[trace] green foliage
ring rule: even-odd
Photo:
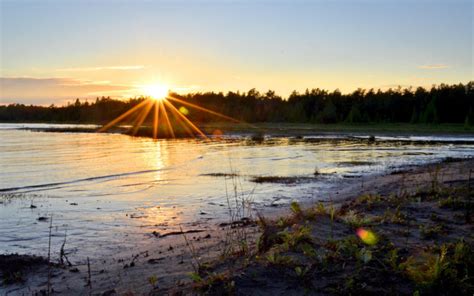
[[[399,260],[398,249],[394,248],[395,249],[390,250],[388,254],[387,260],[392,270],[397,271],[399,270]]]
[[[364,264],[365,264],[369,263],[372,259],[373,258],[372,253],[373,252],[365,248],[362,248],[356,252],[356,258]]]
[[[376,194],[363,194],[356,199],[356,203],[362,204],[366,204],[368,209],[371,209],[373,205],[381,201],[382,199],[382,197],[380,195]]]
[[[278,235],[282,241],[282,246],[286,249],[293,249],[301,243],[306,242],[312,243],[311,230],[308,226],[295,225],[290,229],[286,229],[278,233]]]
[[[326,213],[326,210],[324,204],[322,202],[318,202],[318,204],[316,206],[316,213],[323,215],[327,214]]]
[[[269,254],[267,254],[266,258],[269,263],[274,265],[289,266],[293,265],[294,263],[292,258],[288,256],[282,255],[279,252],[275,251],[270,251]]]
[[[300,248],[303,252],[304,255],[310,258],[314,258],[313,259],[317,257],[316,251],[312,246],[311,244],[306,243],[302,243],[300,246]]]
[[[441,225],[431,226],[420,225],[419,229],[421,238],[424,239],[430,239],[437,238],[443,231],[443,229]]]
[[[299,266],[297,266],[296,268],[295,266],[295,270],[294,268],[296,274],[298,278],[303,278],[309,273],[307,272],[311,269],[307,266],[303,267],[303,268]]]
[[[290,205],[291,210],[296,216],[300,216],[302,214],[302,210],[298,202],[294,201],[292,201]]]
[[[203,282],[203,279],[199,273],[193,272],[189,274],[191,279],[192,279],[194,283],[199,283]]]
[[[401,268],[404,269],[408,276],[416,283],[423,286],[428,286],[433,285],[436,281],[440,279],[441,274],[448,268],[449,264],[446,259],[447,252],[447,248],[443,246],[440,253],[438,254],[425,253],[419,256],[414,257],[414,256],[409,257],[402,265]]]
[[[387,222],[395,224],[403,225],[407,224],[407,221],[408,217],[403,213],[401,211],[400,205],[394,210],[396,211],[387,210],[385,211],[383,216],[382,217],[382,222]]]
[[[151,275],[153,276],[148,277],[148,281],[153,288],[156,288],[156,285],[158,281],[158,279],[155,275]]]
[[[425,252],[410,257],[400,265],[400,269],[404,271],[407,276],[416,283],[421,293],[426,294],[439,293],[439,291],[448,291],[453,295],[468,295],[474,287],[471,276],[474,271],[473,256],[473,249],[462,240],[454,244],[442,245],[437,251],[431,252]]]
[[[455,197],[449,196],[449,197],[444,199],[440,199],[438,202],[439,207],[442,208],[447,208],[455,210],[456,209],[462,209],[465,207],[465,203],[461,200],[460,199]]]
[[[366,217],[358,214],[358,213],[353,210],[349,210],[343,217],[342,215],[342,220],[349,225],[354,228],[356,228],[368,225],[372,223],[373,221],[370,217]]]

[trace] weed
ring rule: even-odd
[[[300,248],[304,255],[308,257],[313,259],[317,257],[316,251],[310,244],[306,243],[302,243],[300,246]]]
[[[387,257],[387,260],[386,260],[393,271],[398,271],[399,269],[399,260],[398,249],[394,248],[395,249],[390,250]]]
[[[400,268],[404,271],[411,280],[413,280],[423,294],[435,293],[441,291],[448,291],[454,295],[467,295],[471,293],[474,286],[470,277],[474,269],[473,260],[473,252],[470,246],[466,244],[462,239],[455,244],[443,245],[434,253],[425,252],[416,256],[410,256],[404,263],[400,264]]]
[[[278,234],[282,241],[282,245],[286,250],[294,249],[301,243],[312,243],[311,230],[308,226],[294,225],[291,230],[287,229],[278,233]]]
[[[353,210],[349,210],[342,218],[343,221],[347,224],[354,228],[357,228],[371,224],[374,221],[369,217],[361,217],[358,213]]]
[[[191,261],[192,266],[196,273],[199,270],[200,266],[199,256],[198,255],[196,251],[192,242],[188,240],[185,233],[180,224],[180,231],[184,238],[186,245],[188,248],[194,261],[194,262]]]
[[[420,225],[419,227],[420,235],[422,239],[432,239],[437,238],[440,233],[443,232],[443,228],[441,225],[431,226]]]
[[[148,277],[148,281],[154,290],[157,286],[156,285],[158,281],[158,277],[157,279],[156,275],[151,275],[153,276]]]
[[[366,204],[368,209],[371,209],[373,205],[381,201],[382,199],[383,198],[379,195],[375,194],[366,194],[359,196],[356,200],[356,204]]]
[[[278,252],[275,250],[273,250],[269,252],[266,257],[265,257],[268,262],[269,263],[273,265],[288,266],[290,266],[294,264],[293,260],[290,256],[282,255]]]
[[[328,214],[327,213],[324,205],[322,202],[318,202],[318,203],[315,210],[317,214],[324,215]]]
[[[303,212],[298,202],[294,201],[292,203],[291,201],[290,208],[291,210],[295,216],[300,217],[302,216]]]
[[[310,267],[306,266],[302,268],[303,267],[298,266],[294,269],[298,278],[302,279],[306,277],[310,269]]]
[[[356,251],[356,257],[358,260],[364,264],[365,264],[369,263],[372,259],[372,251],[369,250],[365,248],[363,248],[361,249]]]
[[[463,201],[457,198],[450,196],[448,198],[439,200],[438,203],[439,207],[442,208],[447,208],[455,210],[458,209],[463,209],[464,207],[465,206]]]
[[[232,170],[232,165],[230,164],[231,169],[232,195],[229,192],[227,182],[227,178],[225,184],[226,197],[229,216],[229,225],[234,225],[240,221],[251,221],[253,216],[253,211],[252,207],[253,201],[253,192],[255,188],[248,193],[244,193],[242,189],[242,184],[240,183],[240,179],[237,178],[238,174]],[[229,255],[238,253],[245,255],[249,253],[248,242],[248,228],[241,224],[241,227],[230,227],[226,229],[224,245],[222,256],[225,257]]]
[[[431,193],[437,193],[440,186],[439,181],[440,166],[438,165],[434,167],[428,172],[430,176],[431,189]]]
[[[383,215],[381,219],[381,222],[386,223],[391,223],[396,224],[403,225],[407,224],[407,221],[408,217],[403,213],[401,211],[400,204],[395,210],[395,211],[386,210]]]

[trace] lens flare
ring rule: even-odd
[[[182,106],[179,108],[179,112],[180,112],[184,115],[189,115],[189,111],[186,107]]]
[[[357,236],[366,244],[369,245],[375,245],[378,241],[378,239],[376,235],[372,231],[361,228],[358,228],[356,231]]]

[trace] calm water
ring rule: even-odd
[[[53,215],[53,245],[58,251],[66,231],[70,257],[102,256],[132,249],[138,245],[155,241],[150,233],[174,230],[181,225],[186,229],[198,224],[216,225],[226,219],[226,190],[230,192],[233,184],[230,178],[206,176],[207,174],[236,172],[239,192],[252,195],[256,208],[264,210],[272,205],[286,204],[293,200],[325,199],[332,189],[361,175],[385,173],[406,166],[438,161],[446,157],[474,157],[474,137],[453,138],[441,137],[398,138],[384,137],[388,142],[376,145],[358,141],[331,142],[327,141],[297,141],[285,138],[269,139],[258,145],[238,136],[220,140],[206,142],[198,140],[155,140],[114,134],[65,133],[34,132],[17,129],[24,126],[49,127],[54,125],[10,125],[2,124],[0,130],[0,253],[46,254],[48,242],[48,222],[40,222],[37,218]],[[252,176],[312,176],[316,167],[323,175],[314,181],[291,185],[277,184],[256,184],[249,181]],[[452,142],[437,144],[401,144],[399,140],[447,140]],[[451,143],[457,139],[464,143]],[[340,139],[346,136],[334,135]]]

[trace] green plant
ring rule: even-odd
[[[365,248],[362,248],[356,252],[356,258],[364,264],[365,264],[369,263],[372,259],[373,258],[372,251]]]
[[[396,209],[395,211],[386,210],[383,215],[381,219],[382,219],[382,222],[388,222],[390,223],[402,225],[407,224],[407,222],[408,216],[401,212],[400,204]]]
[[[307,226],[295,225],[290,229],[285,229],[285,230],[278,233],[278,234],[282,241],[282,246],[286,249],[293,249],[298,246],[298,244],[305,242],[311,242],[312,238],[310,234],[312,230]]]
[[[322,202],[318,202],[317,206],[316,204],[316,208],[315,210],[317,214],[324,215],[326,214],[326,210],[324,204]]]
[[[311,269],[307,266],[306,266],[303,268],[299,266],[297,266],[296,268],[295,266],[295,270],[294,268],[296,274],[298,278],[303,278],[309,273],[307,272]]]
[[[431,189],[431,193],[437,193],[440,185],[439,182],[439,178],[440,168],[442,168],[438,165],[436,165],[433,169],[428,172],[430,176]]]
[[[196,283],[202,283],[203,281],[203,279],[199,273],[195,272],[191,272],[189,275],[193,282]]]
[[[401,264],[401,269],[405,271],[408,276],[417,284],[421,286],[432,286],[435,282],[439,280],[443,272],[448,268],[449,264],[446,259],[447,252],[447,248],[443,245],[441,249],[439,254],[423,253],[419,256],[410,256],[405,262]]]
[[[334,223],[336,212],[336,211],[332,203],[331,203],[329,211],[330,219],[331,221],[330,234],[331,240],[334,236]]]
[[[151,275],[153,276],[148,277],[148,281],[152,287],[152,288],[156,288],[156,284],[158,281],[157,277],[155,275]]]
[[[316,251],[310,244],[306,243],[302,243],[300,246],[300,248],[304,255],[310,258],[314,258],[313,259],[317,257]]]
[[[270,264],[277,265],[281,265],[288,266],[293,264],[293,259],[290,257],[285,255],[281,255],[278,251],[274,250],[272,250],[267,254],[266,259]]]
[[[354,228],[356,228],[368,225],[372,223],[374,221],[369,217],[363,217],[353,210],[349,210],[342,218],[343,221],[347,224]]]
[[[437,238],[439,234],[443,231],[443,229],[441,225],[431,226],[420,225],[419,227],[420,235],[422,239],[430,239]]]
[[[376,194],[365,194],[360,196],[356,199],[356,203],[363,204],[365,203],[366,204],[368,209],[371,209],[373,205],[382,200],[382,198],[380,195]]]
[[[290,205],[291,210],[295,216],[301,216],[302,214],[302,210],[298,202],[294,201],[292,201]]]
[[[387,257],[387,261],[394,272],[395,271],[399,271],[399,263],[398,249],[397,249],[393,248],[395,249],[390,250]]]
[[[464,207],[465,206],[463,201],[457,198],[455,198],[451,196],[447,197],[449,198],[439,200],[438,203],[439,207],[442,208],[447,208],[455,210],[456,209],[463,209]]]

